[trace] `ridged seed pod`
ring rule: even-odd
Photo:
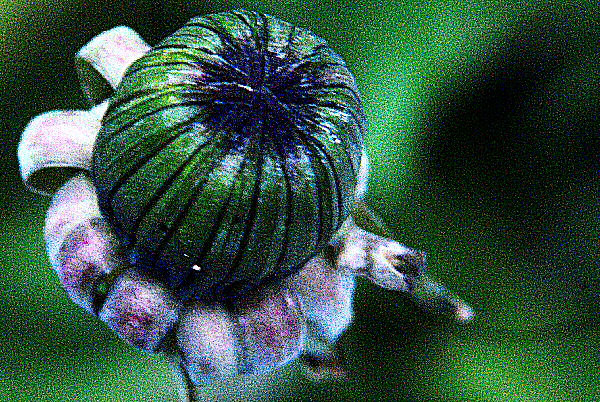
[[[354,79],[341,58],[323,40],[308,31],[269,16],[243,11],[196,17],[132,64],[127,70],[110,103],[95,145],[91,173],[102,211],[121,240],[133,264],[162,278],[184,298],[191,296],[211,301],[236,297],[268,281],[288,276],[297,270],[326,245],[351,212],[361,159],[365,120]]]

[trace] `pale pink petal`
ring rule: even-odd
[[[156,350],[163,340],[165,336],[177,321],[179,313],[179,304],[172,293],[161,283],[134,270],[130,270],[118,278],[112,287],[99,313],[99,317],[103,321],[124,340],[134,346],[149,352]]]
[[[150,46],[132,29],[124,26],[119,26],[99,34],[78,51],[76,58],[76,67],[81,83],[82,89],[92,104],[97,104],[109,97],[120,82],[126,70],[132,63],[150,50]]]
[[[47,112],[32,119],[26,127],[22,135],[18,150],[18,157],[22,177],[27,187],[33,191],[46,195],[51,195],[67,180],[80,172],[91,169],[91,161],[94,143],[100,127],[100,122],[108,103],[103,103],[90,110],[60,111]]]
[[[306,323],[298,302],[294,296],[285,289],[262,289],[259,296],[244,300],[240,310],[237,315],[237,319],[243,352],[241,369],[242,373],[255,374],[263,373],[275,368],[283,366],[298,357],[303,348],[306,331]]]
[[[222,378],[232,377],[238,374],[237,361],[239,349],[239,341],[234,330],[234,322],[230,314],[219,305],[207,306],[200,303],[196,303],[184,312],[180,321],[177,333],[177,344],[182,354],[182,363],[192,382],[198,385],[208,384],[213,381]]]

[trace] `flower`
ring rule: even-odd
[[[24,130],[18,151],[22,177],[27,187],[34,191],[54,197],[46,217],[45,238],[49,259],[69,297],[88,312],[95,314],[124,340],[144,351],[165,353],[174,360],[189,384],[204,384],[218,378],[246,374],[262,373],[285,365],[299,357],[309,372],[318,377],[345,375],[334,350],[335,342],[351,323],[355,278],[362,275],[381,287],[409,293],[423,305],[451,312],[461,321],[468,321],[474,315],[470,308],[425,274],[425,255],[388,238],[364,230],[354,222],[359,218],[377,227],[378,222],[362,201],[367,190],[368,158],[363,154],[355,196],[356,204],[353,216],[347,219],[325,250],[315,256],[297,273],[278,283],[271,283],[254,290],[249,296],[230,304],[183,301],[161,280],[135,267],[124,257],[123,248],[113,230],[101,214],[95,189],[89,177],[93,147],[111,94],[129,65],[151,49],[135,32],[126,27],[118,27],[98,35],[80,50],[76,57],[76,66],[83,90],[93,105],[89,110],[47,112],[33,119]]]

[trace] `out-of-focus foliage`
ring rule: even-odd
[[[19,178],[15,150],[21,130],[32,116],[51,109],[86,108],[73,67],[73,54],[93,36],[116,25],[130,25],[153,45],[195,15],[243,7],[269,13],[317,32],[341,53],[356,76],[370,123],[366,145],[372,160],[371,202],[402,243],[428,251],[431,272],[472,304],[478,315],[467,327],[413,309],[412,303],[401,296],[363,284],[358,288],[355,323],[339,343],[352,376],[350,382],[316,384],[302,378],[296,365],[264,378],[216,384],[207,391],[208,395],[250,400],[350,400],[354,395],[369,400],[525,400],[596,400],[600,398],[600,267],[598,245],[599,226],[600,98],[600,14],[596,3],[435,1],[431,2],[269,1],[264,2],[140,1],[133,3],[13,0],[0,2],[0,129],[3,134],[0,251],[0,400],[175,400],[175,382],[165,362],[126,347],[104,325],[73,305],[61,290],[45,256],[42,231],[47,199],[26,192]]]

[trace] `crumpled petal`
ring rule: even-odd
[[[51,195],[70,178],[91,168],[91,161],[94,143],[101,124],[102,117],[109,103],[105,102],[89,110],[58,111],[47,112],[32,119],[26,127],[22,135],[18,150],[18,156],[21,174],[26,185],[30,190],[46,195]]]
[[[90,102],[95,105],[110,97],[122,78],[126,70],[132,63],[150,50],[150,46],[131,28],[123,26],[119,26],[99,34],[78,51],[75,60],[75,66],[80,79],[82,89]]]
[[[173,293],[160,282],[132,269],[119,277],[113,285],[99,314],[100,319],[104,322],[124,340],[136,347],[149,352],[155,351],[159,346],[169,331],[178,320],[180,306]]]
[[[198,385],[206,385],[217,379],[231,377],[238,375],[237,361],[239,353],[239,340],[235,332],[234,321],[231,315],[220,305],[209,306],[196,302],[183,313],[177,331],[177,343],[182,355],[182,364],[192,382]]]
[[[102,287],[108,285],[107,281],[112,275],[125,269],[127,265],[121,255],[117,239],[112,230],[101,216],[98,208],[97,199],[89,178],[84,175],[79,175],[68,181],[55,195],[47,214],[45,230],[45,238],[50,261],[69,297],[77,304],[92,314],[96,313],[96,304],[103,295]]]

